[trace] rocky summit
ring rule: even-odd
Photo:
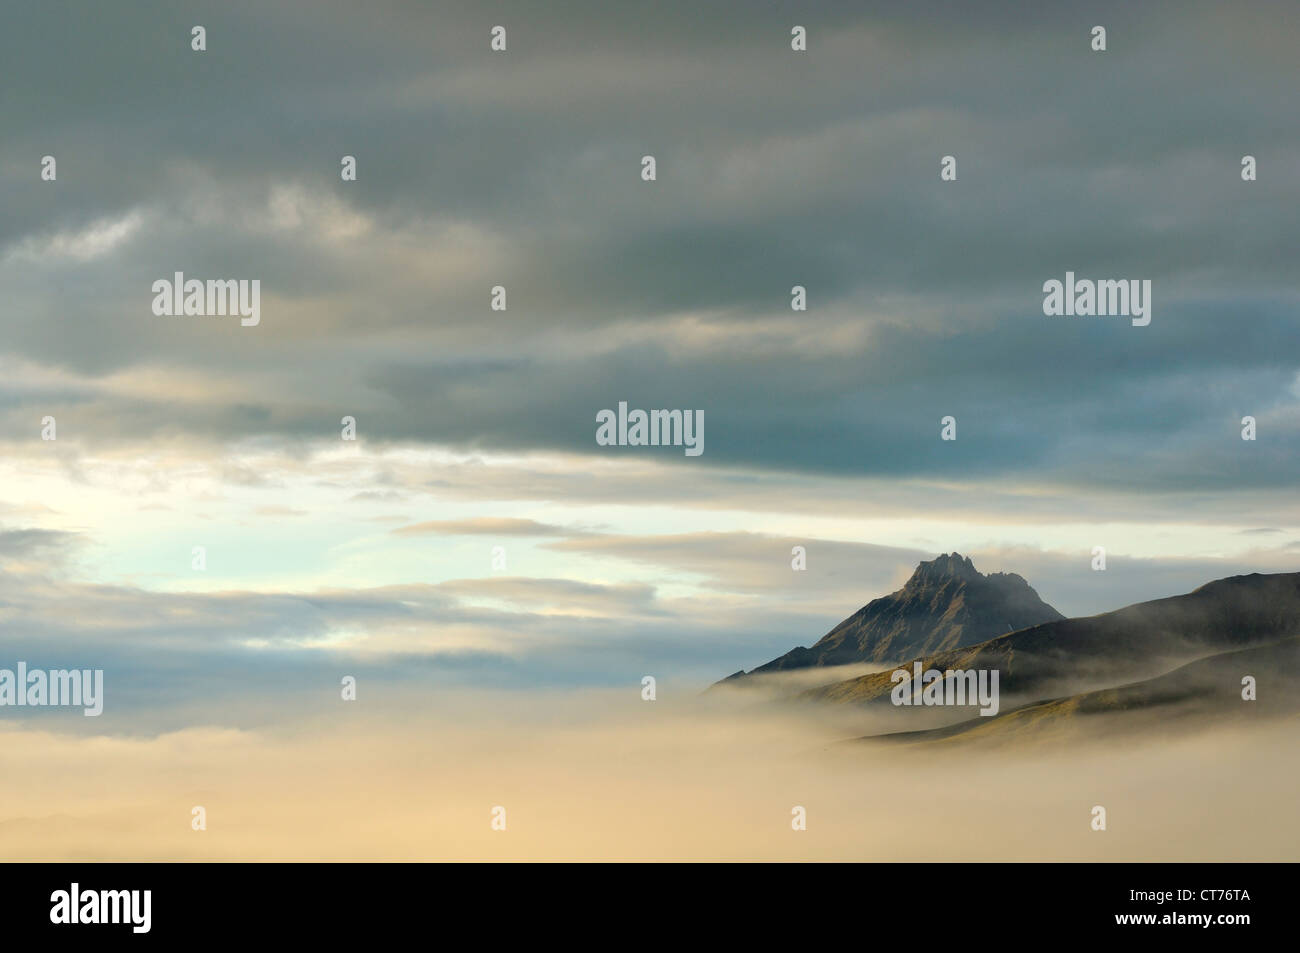
[[[1014,573],[980,574],[969,558],[953,553],[920,563],[904,586],[892,594],[873,600],[847,618],[809,648],[799,647],[747,673],[738,672],[726,681],[756,674],[865,662],[880,663],[897,662],[982,642],[1013,631],[1065,618],[1042,600],[1025,579]]]

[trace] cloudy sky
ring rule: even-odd
[[[1088,614],[1186,590],[1226,574],[1300,569],[1300,337],[1297,333],[1300,167],[1294,3],[1180,4],[1176,15],[1123,2],[1078,6],[999,3],[608,2],[223,2],[21,5],[8,12],[0,47],[0,451],[0,662],[105,668],[111,695],[105,712],[169,708],[200,692],[239,695],[232,722],[272,692],[334,692],[341,672],[424,685],[631,685],[653,672],[683,692],[812,640],[939,551],[963,551],[983,570],[1018,571],[1063,613]],[[705,452],[596,446],[595,414],[618,405],[703,410]],[[1152,281],[1152,319],[1044,317],[1042,284],[1065,275]],[[261,321],[153,314],[151,284],[174,274],[261,281]],[[808,52],[789,49],[793,25],[807,27]],[[791,286],[807,287],[808,311],[791,311]],[[790,570],[792,546],[808,548],[808,571]],[[1258,181],[1241,181],[1242,156],[1257,157]],[[341,156],[357,157],[357,181],[340,179]],[[957,417],[958,440],[939,440],[944,415]],[[506,27],[507,52],[490,51],[489,31]],[[1090,50],[1093,25],[1107,27],[1107,51]],[[943,155],[956,157],[957,181],[939,180]],[[1107,572],[1090,570],[1093,546],[1107,547]],[[488,306],[495,285],[508,289],[508,311]],[[190,49],[193,25],[207,28],[207,51]],[[342,417],[356,417],[358,441],[340,439]],[[657,180],[641,180],[642,156],[656,157]],[[1244,415],[1257,419],[1258,440],[1240,439]],[[43,156],[56,157],[57,180],[41,180]],[[57,440],[42,440],[43,417],[57,419]]]

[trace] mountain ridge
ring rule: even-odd
[[[752,676],[776,672],[868,662],[877,663],[897,662],[920,655],[978,644],[995,636],[1045,622],[1064,620],[1065,616],[1042,600],[1025,579],[1016,573],[980,573],[969,558],[955,552],[920,562],[907,582],[898,590],[873,600],[835,626],[810,647],[801,646],[747,672],[740,670],[716,684],[732,683]]]
[[[1263,644],[1300,634],[1300,572],[1272,574],[1255,573],[1215,580],[1185,594],[1135,604],[1097,615],[1044,623],[990,639],[982,643],[914,659],[929,669],[998,669],[1002,694],[1037,700],[1112,686],[1118,681],[1150,678],[1200,657]],[[797,695],[798,700],[886,704],[893,686],[888,670],[805,690]]]
[[[1300,707],[1300,635],[1273,642],[1211,655],[1152,678],[1022,705],[991,719],[975,717],[942,727],[867,735],[845,743],[878,743],[928,746],[958,743],[1019,744],[1029,740],[1054,743],[1086,736],[1095,740],[1103,730],[1134,729],[1131,716],[1142,713],[1158,715],[1160,728],[1171,735],[1210,723],[1222,725],[1228,720],[1296,715]],[[1259,680],[1258,700],[1245,701],[1241,678],[1247,674]],[[1107,716],[1130,716],[1123,723],[1101,724]]]

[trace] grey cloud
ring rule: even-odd
[[[583,531],[529,519],[483,517],[471,519],[426,521],[397,528],[391,531],[397,535],[420,535],[427,534],[450,535],[478,535],[523,537],[580,535]]]
[[[46,565],[64,560],[82,540],[79,534],[63,531],[30,528],[16,529],[0,529],[0,564],[11,560],[36,561]]]
[[[654,567],[659,572],[697,575],[713,592],[780,595],[788,602],[815,605],[834,613],[837,598],[849,603],[867,593],[883,594],[898,586],[921,559],[931,558],[933,553],[907,548],[801,537],[786,537],[754,532],[704,532],[700,533],[645,536],[619,535],[596,535],[544,544],[545,548],[603,558],[617,558]],[[795,545],[805,549],[806,569],[796,572],[791,566]]]
[[[24,7],[0,43],[18,81],[7,88],[9,123],[0,154],[7,208],[0,220],[7,351],[81,379],[3,396],[0,420],[16,434],[28,427],[34,393],[85,440],[124,443],[188,434],[214,441],[306,439],[330,431],[341,412],[363,413],[367,439],[593,453],[592,415],[618,399],[707,410],[709,462],[748,468],[954,479],[1015,477],[1060,485],[1253,491],[1294,482],[1297,283],[1293,263],[1300,138],[1277,118],[1294,79],[1291,51],[1265,2],[1227,18],[1215,4],[1189,4],[1173,19],[1116,2],[1089,10],[1110,29],[1111,50],[1091,55],[1078,17],[1019,4],[696,4],[662,3],[651,18],[606,4],[377,4],[382,15],[340,3],[145,5],[60,17],[50,7]],[[268,299],[263,327],[248,333],[211,319],[159,319],[148,313],[148,283],[179,268],[192,275],[260,275]],[[1153,278],[1158,312],[1145,330],[1103,320],[1043,319],[1040,283],[1064,272]],[[16,248],[133,214],[144,224],[119,246],[91,260],[15,261]],[[186,401],[103,389],[107,374],[142,378],[153,364],[237,390]],[[755,343],[754,324],[780,316],[799,331],[864,327],[863,343],[812,355]],[[724,348],[655,333],[681,315],[698,315],[729,340]],[[1231,441],[1232,421],[1247,413],[1270,421],[1250,451]],[[509,21],[511,52],[495,58],[485,49],[488,26]],[[364,222],[355,238],[328,241],[325,213]],[[784,309],[792,283],[808,286],[812,310],[796,317]],[[39,183],[35,163],[46,150],[60,157],[59,183]],[[938,417],[957,412],[961,437],[950,447],[936,441]],[[287,193],[303,199],[305,223],[274,222]],[[1241,183],[1236,164],[1245,151],[1261,156],[1261,181]],[[510,311],[488,312],[486,289],[499,281],[510,289]],[[814,49],[788,53],[789,24],[808,25]],[[187,28],[200,20],[209,28],[209,52],[190,53]],[[938,156],[958,155],[959,182],[938,183]],[[337,158],[358,154],[360,181],[339,183]],[[641,153],[659,156],[659,182],[636,180]],[[437,263],[460,248],[469,252],[444,274]]]

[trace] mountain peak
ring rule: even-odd
[[[799,647],[747,674],[863,662],[895,662],[978,643],[1016,630],[1065,618],[1042,600],[1025,579],[1014,573],[980,574],[970,558],[955,552],[920,562],[906,584],[898,591],[871,601],[808,648]]]
[[[949,554],[941,554],[933,560],[920,562],[905,587],[926,584],[947,579],[970,580],[984,577],[975,568],[971,559],[956,552]]]

